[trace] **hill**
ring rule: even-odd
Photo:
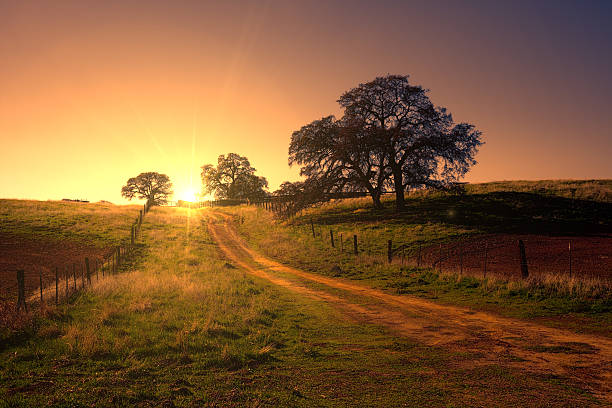
[[[392,197],[385,198],[383,210],[375,210],[367,198],[332,201],[304,211],[285,221],[260,208],[240,207],[224,210],[235,216],[236,226],[247,242],[265,254],[288,264],[319,274],[356,280],[395,293],[405,293],[525,318],[547,319],[559,325],[557,317],[575,313],[575,319],[568,319],[566,324],[581,329],[608,333],[612,309],[611,285],[612,271],[612,204],[609,200],[612,181],[554,181],[502,182],[467,185],[465,194],[418,191],[407,195],[406,211],[396,214]],[[524,243],[529,276],[522,279],[519,239]],[[392,263],[388,262],[390,244]],[[357,256],[353,242],[357,239]]]
[[[2,200],[0,206],[0,300],[16,297],[16,270],[21,269],[25,270],[26,287],[29,292],[39,287],[39,272],[42,272],[43,286],[55,279],[55,267],[63,272],[65,268],[82,264],[85,257],[96,259],[104,257],[115,247],[129,241],[130,226],[139,213],[140,205],[118,206],[107,203],[83,203],[59,201]]]

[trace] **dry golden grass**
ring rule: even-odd
[[[243,274],[237,287],[235,272],[231,276],[227,274],[222,261],[212,256],[211,247],[202,245],[204,235],[202,213],[195,210],[158,208],[147,216],[144,228],[147,242],[152,246],[147,259],[136,270],[106,277],[85,288],[76,302],[85,302],[96,299],[88,319],[68,324],[63,331],[62,338],[72,354],[91,357],[109,352],[129,354],[134,348],[142,347],[148,340],[116,332],[117,327],[125,323],[126,315],[142,324],[149,319],[166,330],[174,333],[172,343],[178,349],[186,353],[197,347],[204,335],[235,336],[229,326],[245,328],[253,325],[269,307],[263,294],[257,297],[240,295],[246,291],[251,291],[252,280]],[[220,360],[244,354],[245,344],[223,345],[219,352]],[[268,345],[264,343],[253,346],[251,353],[257,354]],[[180,310],[180,305],[185,305],[185,310]],[[197,314],[192,308],[197,305]],[[169,309],[168,304],[176,306]]]
[[[6,346],[0,371],[0,395],[6,396],[6,406],[309,406],[317,405],[360,406],[425,406],[434,401],[436,406],[446,406],[459,400],[476,402],[472,405],[490,406],[494,401],[509,400],[508,406],[525,406],[531,403],[524,391],[545,393],[544,402],[554,402],[558,395],[579,404],[586,400],[583,395],[560,386],[495,367],[468,371],[455,368],[467,357],[381,333],[380,328],[340,319],[336,311],[324,303],[278,290],[228,265],[220,257],[203,224],[205,211],[156,208],[146,218],[144,227],[145,257],[119,274],[105,277],[73,298],[70,304],[44,308],[48,318],[39,319],[37,331],[22,341]],[[470,389],[486,387],[495,393],[475,393]]]

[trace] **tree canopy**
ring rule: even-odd
[[[153,205],[159,205],[166,204],[169,197],[173,194],[172,187],[172,183],[167,175],[154,172],[146,172],[140,174],[136,177],[128,179],[126,185],[122,187],[121,192],[122,196],[130,200],[136,197],[140,199],[145,199]]]
[[[450,113],[444,108],[434,106],[428,97],[426,89],[409,83],[408,76],[389,75],[358,86],[344,93],[338,101],[345,112],[340,120],[331,115],[312,122],[293,133],[289,149],[289,164],[301,165],[301,175],[306,177],[306,182],[319,185],[327,191],[368,191],[372,197],[375,207],[381,207],[380,196],[388,188],[393,188],[396,194],[396,209],[404,208],[404,193],[407,188],[423,186],[445,188],[460,180],[475,162],[474,157],[481,142],[481,134],[473,125],[466,123],[455,124]]]
[[[226,155],[220,155],[216,167],[210,164],[202,166],[202,172],[201,174],[204,192],[208,194],[213,193],[217,199],[248,199],[252,200],[265,197],[267,194],[268,181],[263,177],[255,176],[256,169],[251,166],[248,159],[235,153],[229,153]]]

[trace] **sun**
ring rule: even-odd
[[[197,195],[195,190],[191,189],[186,189],[181,192],[179,196],[180,198],[178,199],[185,201],[192,202],[196,202],[197,200]]]

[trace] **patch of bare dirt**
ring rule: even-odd
[[[580,387],[607,401],[612,402],[612,339],[577,333],[463,308],[436,304],[427,300],[414,297],[393,295],[345,280],[317,275],[286,266],[261,255],[247,246],[229,224],[228,217],[214,212],[215,219],[209,219],[209,231],[224,255],[236,265],[252,274],[293,291],[327,302],[340,310],[348,317],[358,321],[386,327],[393,332],[419,341],[428,345],[444,347],[454,351],[468,352],[479,357],[469,361],[470,366],[481,364],[500,364],[538,375],[563,377]]]
[[[549,274],[570,277],[596,277],[612,281],[612,235],[584,236],[549,236],[537,235],[493,234],[470,238],[454,243],[423,248],[421,254],[422,265],[440,267],[458,272],[463,269],[464,273],[475,275],[491,274],[516,278],[521,276],[521,261],[518,240],[524,241],[527,262],[530,275]],[[415,262],[418,255],[411,257],[410,261]],[[441,258],[442,264],[438,264]]]
[[[40,286],[40,280],[39,273],[42,273],[43,288],[53,284],[55,280],[55,269],[58,268],[60,278],[63,278],[67,270],[72,274],[73,268],[76,268],[78,277],[86,257],[93,263],[95,259],[100,261],[110,250],[85,245],[70,241],[58,242],[31,239],[13,236],[0,233],[0,300],[17,300],[17,270],[24,270],[26,293],[35,292]]]

